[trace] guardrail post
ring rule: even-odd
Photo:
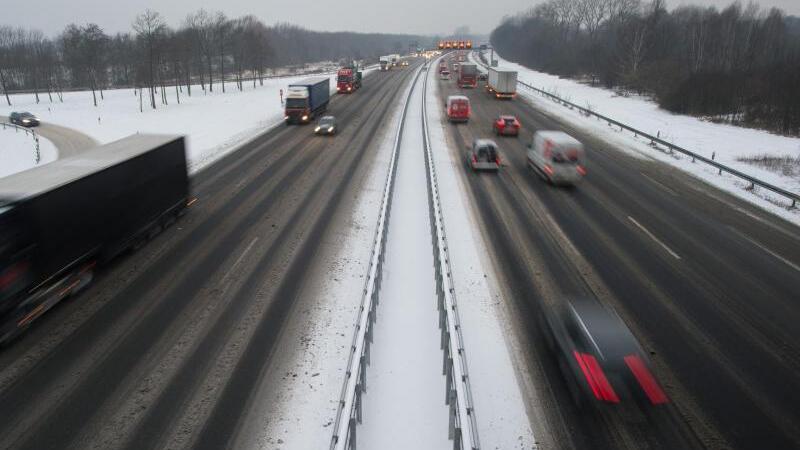
[[[351,418],[350,420],[349,433],[350,438],[348,448],[349,446],[349,450],[356,450],[356,426],[355,419]]]

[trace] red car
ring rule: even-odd
[[[513,116],[507,115],[502,115],[495,120],[493,127],[496,135],[501,135],[518,136],[520,131],[521,125],[517,118]]]

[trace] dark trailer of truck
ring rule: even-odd
[[[178,136],[148,135],[134,135],[69,158],[63,159],[0,179],[0,343],[7,341],[60,300],[89,284],[95,265],[108,261],[133,245],[144,241],[172,222],[186,207],[189,189],[184,139]]]

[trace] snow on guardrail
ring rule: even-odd
[[[446,378],[446,402],[450,407],[449,436],[454,442],[454,449],[463,450],[476,450],[480,448],[477,423],[471,389],[464,343],[450,264],[450,259],[439,194],[438,181],[431,151],[430,140],[427,118],[427,73],[423,87],[422,117],[423,137],[429,198],[429,209],[439,316],[439,325],[441,332],[441,347],[443,351],[443,371]]]
[[[394,185],[399,150],[410,98],[422,70],[418,69],[403,105],[402,113],[400,117],[381,205],[368,274],[355,326],[355,332],[350,350],[345,378],[341,393],[330,446],[330,450],[354,450],[356,446],[356,427],[362,420],[362,395],[366,390],[366,367],[369,363],[369,350],[373,335],[372,331],[376,318],[375,307],[379,300],[383,266]]]

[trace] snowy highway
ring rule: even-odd
[[[526,343],[520,375],[527,380],[521,385],[532,386],[525,399],[541,420],[531,423],[539,440],[546,448],[687,448],[691,447],[790,448],[799,444],[797,394],[783,387],[798,384],[798,311],[800,235],[796,227],[665,164],[628,155],[614,148],[599,135],[569,126],[522,100],[496,101],[482,89],[458,89],[453,82],[439,81],[440,105],[448,94],[465,94],[471,101],[473,115],[468,125],[441,124],[447,129],[451,161],[463,161],[462,149],[475,138],[492,136],[491,123],[500,114],[515,114],[524,126],[520,137],[496,137],[505,162],[499,174],[461,173],[462,182],[491,255],[503,297],[513,304],[514,328]],[[595,295],[620,314],[653,359],[657,377],[664,381],[672,407],[644,416],[625,417],[611,411],[586,415],[575,407],[554,358],[547,350],[538,319],[541,310],[568,298]],[[565,130],[588,146],[587,179],[573,190],[550,187],[526,166],[526,148],[534,131],[546,129]]]
[[[338,236],[353,232],[351,214],[384,137],[384,127],[414,70],[397,70],[380,77],[368,78],[357,95],[335,97],[328,110],[339,117],[343,132],[331,139],[314,136],[307,127],[276,127],[196,175],[192,180],[194,200],[185,218],[139,251],[126,256],[100,274],[93,285],[76,299],[58,305],[0,355],[0,399],[6,407],[0,413],[0,448],[220,448],[258,442],[265,427],[257,412],[280,401],[264,391],[281,387],[297,378],[271,370],[284,359],[308,354],[307,335],[295,342],[293,332],[319,304],[315,295],[303,289],[325,270],[327,248],[338,246]],[[318,436],[323,443],[330,439],[329,430],[319,421],[309,436]],[[315,382],[320,372],[300,374]],[[339,379],[338,373],[321,375]]]
[[[86,291],[55,306],[0,355],[0,449],[132,449],[167,448],[324,449],[336,442],[341,381],[350,379],[348,357],[360,330],[360,302],[366,294],[387,176],[394,182],[380,284],[357,441],[357,449],[452,449],[446,392],[434,252],[442,245],[431,232],[431,204],[440,208],[447,241],[448,284],[468,360],[471,412],[482,449],[699,448],[797,448],[800,444],[800,391],[786,387],[800,386],[800,228],[662,161],[634,156],[595,128],[582,128],[526,97],[497,101],[482,88],[463,89],[437,76],[435,59],[425,71],[423,58],[411,58],[410,66],[372,73],[354,94],[334,96],[327,111],[338,119],[336,136],[315,136],[310,126],[273,126],[215,160],[207,159],[191,177],[192,197],[187,214],[139,250],[130,252],[101,270]],[[670,402],[650,409],[579,408],[547,340],[542,313],[571,298],[593,297],[617,312],[649,356]],[[537,130],[562,130],[586,145],[588,176],[576,188],[558,188],[545,183],[527,166],[526,147]],[[477,137],[496,140],[503,162],[498,173],[476,173],[465,163],[464,152]],[[55,126],[41,127],[65,155],[94,144],[92,139]],[[448,123],[442,104],[455,93],[471,100],[471,118],[467,124]],[[492,122],[501,114],[514,114],[523,125],[519,138],[494,136]],[[429,199],[431,166],[438,173],[437,204]]]

